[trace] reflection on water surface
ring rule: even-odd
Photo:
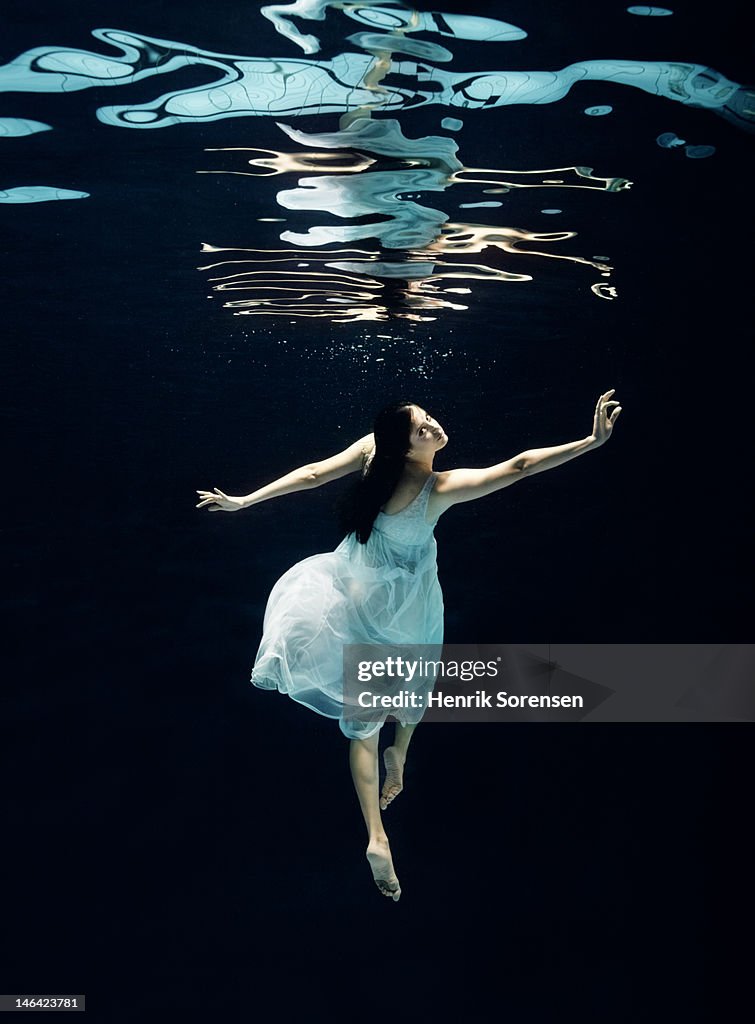
[[[200,66],[216,73],[213,84],[167,92],[142,104],[100,106],[96,115],[103,124],[139,130],[249,116],[282,117],[331,114],[339,118],[331,131],[305,132],[277,120],[280,130],[299,148],[274,151],[232,146],[214,152],[253,154],[226,158],[227,168],[199,168],[200,173],[244,174],[252,177],[300,175],[271,197],[268,221],[279,219],[280,208],[295,215],[280,236],[281,248],[261,249],[247,236],[204,244],[203,251],[224,256],[202,266],[215,293],[235,315],[330,318],[334,323],[387,319],[434,320],[442,310],[467,310],[478,285],[531,282],[542,260],[564,261],[584,267],[594,296],[615,299],[611,265],[564,245],[576,236],[575,224],[553,233],[506,223],[506,199],[489,199],[523,189],[591,189],[605,193],[620,193],[632,184],[623,177],[600,177],[588,167],[495,169],[465,167],[459,158],[459,144],[448,135],[407,136],[397,115],[424,106],[491,111],[509,105],[557,103],[583,81],[617,83],[690,106],[706,108],[751,131],[755,118],[754,93],[704,65],[674,61],[584,60],[556,71],[470,71],[451,68],[453,39],[480,42],[487,59],[504,60],[500,45],[527,41],[526,30],[499,20],[468,15],[419,12],[402,3],[299,0],[260,9],[283,37],[307,56],[276,59],[215,53],[179,42],[110,29],[93,29],[94,36],[117,54],[112,56],[76,49],[37,46],[0,68],[0,90],[65,93],[97,86],[119,86]],[[313,59],[322,49],[318,34],[303,32],[297,23],[342,19],[351,32],[343,38],[344,51],[328,59]],[[88,197],[85,191],[35,184],[4,190],[0,202],[17,203]],[[49,124],[8,117],[0,121],[0,131],[9,136],[50,130]],[[697,141],[684,150],[693,160],[711,156],[715,148]],[[458,219],[461,209],[497,210],[483,222]],[[667,8],[631,7],[627,13],[649,17],[672,14]],[[463,118],[446,116],[440,121],[445,132],[463,132]],[[594,118],[611,115],[611,105],[595,105],[583,111]],[[296,223],[316,212],[324,222],[297,230]],[[657,138],[668,149],[684,143],[671,132]],[[541,213],[555,216],[561,211],[549,198]],[[464,201],[453,201],[452,188],[465,184]]]
[[[504,194],[517,189],[581,188],[617,192],[631,185],[623,178],[596,178],[590,168],[558,168],[539,171],[515,171],[465,167],[457,160],[457,143],[440,135],[408,140],[395,120],[358,119],[342,131],[313,135],[279,125],[285,133],[302,145],[349,149],[331,160],[315,151],[287,152],[257,151],[246,163],[269,177],[319,168],[321,161],[340,173],[298,178],[297,187],[277,192],[277,202],[287,210],[327,213],[351,223],[318,225],[305,232],[284,231],[279,238],[291,246],[243,256],[235,249],[233,257],[203,265],[216,292],[245,293],[226,301],[226,306],[243,315],[292,315],[300,317],[328,317],[337,323],[385,319],[433,320],[435,310],[469,308],[449,295],[471,294],[471,288],[454,285],[453,280],[507,282],[532,281],[531,274],[502,268],[488,257],[502,254],[571,261],[609,275],[612,268],[605,262],[538,248],[574,237],[575,231],[543,232],[485,224],[452,221],[446,212],[417,202],[424,192],[443,192],[457,184],[481,184],[485,193]],[[345,261],[343,249],[322,249],[325,245],[377,241],[380,248],[362,249]],[[390,311],[386,296],[386,280],[398,286],[390,291]],[[479,254],[481,259],[471,263],[458,257]],[[204,245],[204,251],[220,252],[220,247]],[[254,171],[217,171],[253,175]],[[459,206],[503,205],[499,202]]]

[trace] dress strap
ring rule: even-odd
[[[429,496],[437,476],[437,473],[431,472],[424,484],[422,489],[419,494],[417,503],[422,509],[424,514],[427,504],[429,500]]]
[[[392,518],[401,516],[404,517],[413,517],[420,516],[424,517],[431,487],[434,482],[436,477],[436,473],[431,473],[425,481],[421,489],[409,503],[397,512],[393,513],[382,512],[379,514]]]
[[[422,500],[418,503],[422,511],[422,521],[433,529],[440,515],[440,513],[433,518],[429,523],[427,519],[427,511],[429,503],[430,494],[437,479],[438,474],[432,471],[425,486]]]

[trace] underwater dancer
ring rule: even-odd
[[[339,719],[340,729],[350,740],[350,769],[369,837],[366,855],[379,891],[397,901],[401,892],[381,814],[402,790],[404,764],[416,723],[407,712],[397,709],[394,742],[384,751],[385,781],[379,792],[378,744],[382,722],[357,722],[344,712],[343,647],[347,643],[443,645],[443,599],[438,579],[434,527],[442,513],[455,504],[484,497],[525,478],[557,466],[606,443],[622,408],[611,390],[601,395],[595,408],[591,433],[582,439],[554,447],[529,450],[489,468],[434,471],[434,456],[449,443],[447,434],[435,418],[419,405],[402,400],[379,412],[373,430],[340,453],[319,462],[308,463],[245,496],[229,496],[218,488],[197,491],[200,509],[233,512],[282,495],[315,488],[351,473],[360,472],[343,513],[344,538],[334,551],[310,556],[289,569],[275,584],[267,601],[262,638],[252,673],[252,683],[264,689],[277,689],[322,715]]]

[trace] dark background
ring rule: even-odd
[[[636,182],[626,193],[519,194],[491,216],[530,228],[541,206],[562,206],[578,236],[563,251],[610,254],[619,301],[594,299],[586,268],[532,262],[530,284],[475,287],[468,312],[442,311],[434,324],[388,325],[397,342],[379,365],[359,329],[316,322],[251,323],[208,301],[199,244],[273,246],[279,226],[255,222],[278,213],[269,183],[194,173],[213,165],[205,146],[280,146],[281,135],[267,118],[239,119],[145,131],[109,128],[96,121],[95,108],[207,80],[201,70],[120,88],[5,97],[3,114],[50,122],[55,131],[4,142],[3,187],[45,183],[91,192],[89,200],[2,207],[7,458],[4,537],[10,565],[4,599],[9,669],[2,741],[5,757],[5,992],[86,992],[93,1020],[127,1021],[156,1005],[166,1018],[242,1019],[271,1001],[283,1019],[300,1009],[348,1018],[379,1000],[385,1011],[485,1020],[510,1011],[531,1022],[557,1019],[568,1010],[594,1020],[710,1020],[715,991],[711,965],[743,866],[738,808],[751,730],[741,725],[427,726],[413,739],[406,791],[385,817],[404,896],[395,906],[377,894],[363,858],[363,829],[338,725],[248,683],[269,587],[290,564],[340,540],[331,511],[340,486],[269,503],[233,517],[195,511],[196,487],[244,493],[306,461],[333,453],[368,430],[374,409],[401,392],[434,411],[452,437],[436,468],[494,463],[529,447],[562,443],[588,434],[596,396],[613,386],[625,407],[610,445],[573,463],[443,517],[436,531],[448,640],[461,643],[529,640],[653,642],[742,639],[748,618],[748,514],[741,492],[748,452],[752,138],[711,114],[602,82],[579,85],[559,104],[462,113],[459,156],[467,166],[530,168],[583,164]],[[676,3],[674,18],[631,18],[622,5],[549,3],[538,5],[475,4],[474,11],[523,25],[530,37],[500,50],[448,41],[457,68],[554,68],[585,57],[701,61],[739,82],[752,82],[752,54],[740,8]],[[106,26],[255,57],[299,54],[250,4],[111,3],[11,5],[2,59],[45,43],[100,50],[89,30]],[[654,145],[663,130],[718,150],[698,162]],[[400,116],[406,135],[432,134],[448,110],[430,106]],[[615,105],[609,118],[585,118],[583,109],[598,102]],[[335,118],[300,118],[304,130],[333,129]]]

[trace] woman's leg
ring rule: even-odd
[[[404,726],[397,722],[395,728],[394,744],[385,749],[383,757],[386,770],[386,775],[380,799],[380,808],[384,810],[403,789],[403,770],[410,741],[417,724]]]
[[[397,722],[395,723],[394,748],[398,749],[405,758],[412,735],[418,724],[404,726]]]
[[[376,883],[381,892],[397,901],[400,897],[401,889],[393,867],[388,838],[382,825],[378,796],[378,753],[379,731],[366,739],[351,739],[350,744],[350,764],[352,776],[369,836],[369,841],[366,853]]]

